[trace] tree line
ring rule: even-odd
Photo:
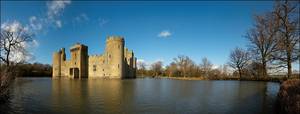
[[[230,52],[228,63],[216,69],[212,69],[213,64],[206,58],[203,58],[200,64],[198,65],[192,60],[188,56],[180,55],[178,57],[174,58],[172,62],[163,69],[161,60],[150,65],[150,69],[146,69],[146,63],[138,63],[138,75],[158,76],[181,77],[201,77],[209,79],[221,79],[225,77],[248,78],[253,78],[260,79],[269,78],[270,69],[272,72],[287,71],[286,77],[289,78],[293,76],[292,63],[296,62],[300,63],[300,40],[299,36],[300,32],[299,11],[299,4],[288,1],[276,1],[272,11],[267,12],[258,15],[254,15],[254,21],[253,26],[246,33],[245,37],[249,43],[245,49],[237,47]],[[233,69],[232,75],[229,75],[228,71],[229,67]]]
[[[221,79],[228,78],[229,76],[229,66],[225,64],[226,65],[222,65],[217,68],[212,68],[215,66],[205,57],[203,58],[200,64],[195,63],[190,57],[184,55],[180,55],[176,57],[175,57],[172,62],[168,65],[164,67],[163,68],[163,63],[162,61],[158,61],[153,63],[147,68],[147,64],[143,62],[138,62],[138,66],[137,73],[138,76],[157,76],[176,77],[187,77],[185,78],[192,77],[199,77],[207,79]],[[231,77],[229,78],[233,78],[235,77]]]

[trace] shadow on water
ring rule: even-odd
[[[79,80],[75,79],[28,78],[18,78],[11,91],[13,95],[9,103],[1,106],[1,110],[5,113],[54,113],[58,114],[73,113],[77,114],[88,113],[226,113],[230,114],[235,113],[241,113],[245,114],[249,113],[274,113],[273,109],[279,87],[279,83],[265,82],[243,81],[195,81],[179,80],[157,79],[148,79],[150,78],[127,80],[113,80],[91,79],[83,79]]]

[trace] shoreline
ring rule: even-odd
[[[200,77],[169,77],[159,76],[153,77],[145,76],[143,77],[136,77],[139,78],[154,78],[165,79],[180,80],[222,80],[224,81],[229,80],[244,81],[258,81],[273,82],[277,82],[281,83],[289,79],[285,78],[287,77],[277,78],[272,77],[264,78],[259,78],[249,79],[251,78],[242,79],[231,77],[233,78],[225,78],[215,79],[211,79]],[[300,79],[297,77],[291,77],[293,78],[288,78],[291,79]]]
[[[206,78],[202,77],[174,77],[158,76],[139,76],[135,78],[128,78],[122,79],[120,80],[132,79],[136,79],[141,78],[139,79],[145,78],[162,79],[178,80],[182,80],[197,81],[205,80],[210,81],[208,80],[214,81],[218,80],[223,81],[229,80],[230,81],[256,81],[273,82],[277,82],[282,83],[287,80],[295,79],[299,79],[299,77],[293,77],[288,79],[285,77],[277,78],[273,77],[263,78],[252,78],[254,79],[249,78],[241,79],[233,77],[228,78],[211,79]],[[18,78],[50,78],[57,79],[50,76],[23,76],[19,77],[15,77]],[[107,78],[85,78],[88,79],[102,79],[107,80]]]

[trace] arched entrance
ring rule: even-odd
[[[79,68],[70,68],[69,73],[71,77],[75,78],[79,78]]]

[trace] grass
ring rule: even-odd
[[[299,114],[300,110],[300,79],[290,79],[285,81],[281,84],[280,89],[278,94],[278,98],[279,112],[281,114]]]

